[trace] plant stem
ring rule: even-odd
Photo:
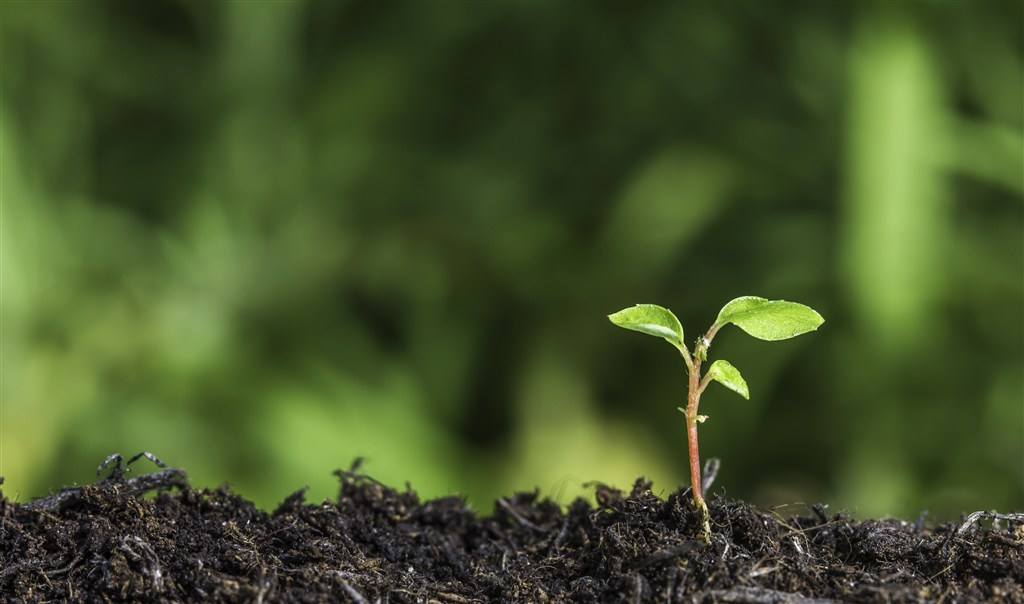
[[[691,481],[691,492],[694,505],[701,517],[702,530],[701,539],[706,543],[710,543],[710,521],[707,507],[703,498],[697,427],[697,417],[701,392],[700,383],[700,372],[703,354],[701,347],[707,345],[702,341],[697,342],[691,362],[686,364],[689,371],[688,390],[688,398],[685,416],[687,425],[687,434]]]
[[[700,361],[696,360],[694,371],[690,372],[688,391],[688,401],[685,415],[686,419],[692,493],[695,505],[699,505],[699,500],[702,500],[701,477],[696,415],[699,404],[699,375]]]

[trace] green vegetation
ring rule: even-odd
[[[686,419],[692,497],[695,506],[702,518],[702,539],[710,542],[710,528],[708,510],[703,497],[697,430],[697,424],[706,421],[709,417],[698,414],[701,395],[712,380],[716,381],[749,400],[748,386],[738,369],[726,360],[716,360],[701,377],[701,365],[705,362],[712,342],[720,329],[732,323],[755,338],[770,341],[789,339],[817,329],[825,320],[809,306],[783,300],[773,300],[752,296],[744,296],[732,300],[721,309],[716,320],[706,333],[696,339],[691,352],[687,347],[681,322],[670,310],[653,304],[640,304],[609,315],[609,321],[620,327],[663,338],[681,353],[688,375],[687,406],[679,409]]]

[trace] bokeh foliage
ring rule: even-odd
[[[375,477],[432,495],[459,491],[485,510],[493,496],[536,486],[566,502],[588,479],[623,485],[644,473],[664,492],[686,481],[685,437],[676,408],[685,395],[680,361],[652,340],[629,337],[607,323],[605,314],[640,301],[673,307],[690,335],[704,330],[724,301],[745,294],[802,301],[829,320],[815,336],[769,345],[726,330],[713,350],[745,369],[751,402],[717,390],[706,395],[702,452],[724,459],[718,487],[763,504],[824,500],[857,513],[950,516],[961,511],[1024,506],[1024,45],[1019,2],[716,3],[424,2],[7,2],[0,6],[0,158],[2,162],[2,352],[0,465],[6,495],[24,500],[66,483],[90,480],[93,465],[111,451],[151,450],[207,486],[227,481],[268,507],[305,483],[317,498],[333,493],[331,470],[362,454]]]

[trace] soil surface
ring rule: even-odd
[[[714,536],[707,547],[693,540],[699,527],[686,490],[661,499],[640,479],[629,493],[597,486],[595,507],[579,499],[566,510],[529,492],[497,500],[491,515],[478,516],[457,496],[422,502],[414,492],[393,490],[354,469],[336,472],[341,482],[338,500],[315,505],[305,503],[302,490],[290,495],[272,514],[260,510],[228,489],[192,490],[179,470],[167,470],[127,480],[121,475],[24,505],[0,498],[0,601],[373,602],[711,602],[734,603],[891,602],[1024,602],[1024,515],[972,514],[958,523],[932,527],[895,520],[855,521],[817,506],[805,509],[804,516],[788,517],[716,496],[709,500]],[[156,488],[155,498],[140,496]]]

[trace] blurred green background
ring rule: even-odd
[[[150,450],[206,487],[226,481],[265,507],[308,483],[312,500],[335,494],[333,470],[365,455],[369,473],[392,485],[410,483],[427,497],[460,491],[485,512],[495,496],[533,487],[566,503],[591,479],[622,486],[645,474],[662,494],[687,481],[681,361],[665,343],[613,328],[604,315],[639,301],[670,306],[692,336],[706,328],[724,302],[744,293],[803,301],[829,320],[816,334],[772,345],[726,329],[711,352],[741,367],[752,389],[750,403],[718,387],[703,398],[702,454],[724,460],[716,489],[765,505],[822,500],[860,515],[952,516],[964,510],[1024,508],[1024,34],[1020,2],[711,3],[431,2],[161,2],[5,2],[0,8],[0,153],[2,157],[2,411],[0,467],[6,496],[24,501],[65,484],[90,481],[106,453]]]

